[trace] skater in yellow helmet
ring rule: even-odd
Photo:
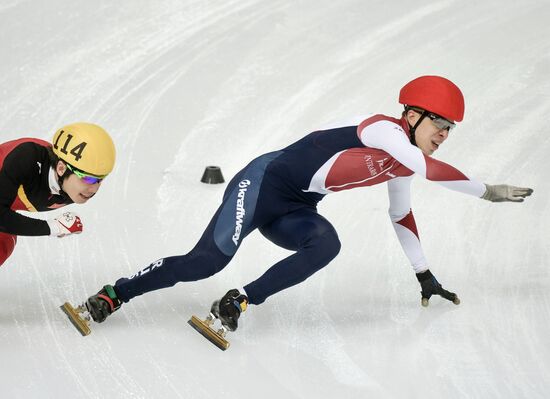
[[[98,192],[102,182],[113,169],[115,162],[115,146],[109,134],[103,128],[94,124],[81,122],[64,126],[55,133],[51,143],[35,138],[22,138],[0,144],[0,266],[12,255],[18,236],[42,236],[47,235],[59,237],[82,232],[83,226],[79,217],[72,212],[66,212],[46,221],[27,217],[16,212],[18,210],[37,212],[50,211],[73,203],[84,204]]]

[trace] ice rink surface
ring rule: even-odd
[[[179,1],[59,1],[1,0],[0,5],[0,142],[26,136],[50,140],[57,127],[78,120],[101,124],[113,135],[118,151],[117,167],[89,205],[68,207],[81,215],[85,228],[83,235],[61,239],[20,237],[15,253],[0,269],[0,377],[2,398],[439,398],[548,398],[550,390],[550,209],[549,204],[550,108],[550,4],[549,0],[435,1]],[[407,81],[424,74],[444,75],[459,84],[466,97],[466,117],[435,156],[485,183],[506,183],[535,188],[534,195],[522,204],[493,204],[451,191],[417,177],[413,185],[413,208],[430,268],[445,287],[460,294],[460,307],[435,297],[427,309],[420,306],[419,284],[397,241],[387,214],[388,203],[385,185],[333,194],[321,202],[318,210],[336,226],[343,244],[341,254],[328,266],[305,282],[247,310],[227,352],[219,351],[186,324],[191,314],[204,316],[211,302],[229,289],[247,284],[288,253],[253,232],[226,270],[205,281],[181,284],[134,299],[87,337],[80,336],[58,308],[65,301],[79,302],[120,277],[131,275],[160,257],[184,253],[192,248],[219,203],[225,185],[206,185],[198,182],[206,165],[220,165],[227,181],[254,156],[283,147],[328,122],[371,112],[399,116],[398,91]],[[51,217],[61,212],[53,212],[32,217]]]

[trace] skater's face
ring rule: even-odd
[[[81,204],[85,203],[96,194],[100,187],[101,181],[96,182],[92,184],[86,182],[86,180],[78,176],[74,173],[70,173],[63,181],[61,187],[64,192],[69,196],[74,203]],[[57,165],[56,171],[59,176],[62,176],[68,167],[60,160]]]
[[[417,146],[425,155],[429,156],[433,154],[448,137],[450,131],[446,128],[438,127],[428,116],[422,119],[420,124],[416,129],[415,134],[415,138]],[[406,115],[410,125],[414,126],[421,117],[422,113],[413,110],[409,110]]]

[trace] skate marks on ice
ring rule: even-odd
[[[79,331],[82,336],[86,336],[91,333],[90,324],[90,315],[87,309],[83,303],[75,308],[70,303],[66,302],[59,308],[67,315],[69,320],[75,328]]]

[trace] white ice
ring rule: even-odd
[[[50,140],[57,127],[79,120],[98,122],[111,132],[119,149],[116,168],[89,205],[69,207],[80,214],[86,227],[82,235],[63,239],[20,237],[14,255],[0,269],[0,398],[11,398],[547,398],[550,390],[550,303],[549,250],[550,134],[550,4],[549,0],[411,1],[353,0],[331,1],[187,0],[77,1],[1,0],[0,9],[0,141],[27,136]],[[421,74],[443,74],[461,85],[467,100],[466,117],[436,156],[486,183],[507,183],[535,188],[534,195],[522,204],[495,204],[450,191],[417,177],[413,185],[414,210],[424,248],[434,274],[463,300],[459,307],[435,297],[428,308],[421,308],[418,281],[400,248],[387,214],[387,197],[384,185],[329,195],[318,208],[336,227],[344,246],[341,253],[330,265],[303,283],[247,310],[227,352],[219,351],[186,324],[192,313],[203,316],[212,301],[230,288],[243,286],[287,254],[255,233],[248,237],[232,263],[218,275],[201,282],[185,283],[136,298],[84,338],[79,335],[58,308],[66,300],[77,302],[120,277],[131,275],[159,257],[184,253],[192,248],[219,203],[225,185],[206,185],[198,182],[206,165],[220,165],[227,180],[256,155],[281,148],[327,122],[370,112],[400,115],[397,92],[404,83]],[[31,216],[51,217],[60,211]]]

